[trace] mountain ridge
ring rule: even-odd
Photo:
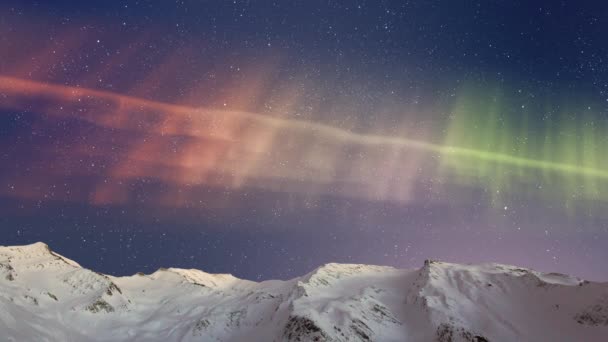
[[[476,265],[464,265],[428,260],[420,269],[404,270],[386,266],[329,263],[295,279],[257,282],[240,279],[228,274],[212,274],[196,269],[162,268],[152,273],[118,277],[94,272],[51,250],[46,244],[39,242],[32,245],[0,247],[0,330],[6,341],[39,340],[57,341],[68,340],[215,341],[499,341],[522,340],[553,341],[568,340],[603,341],[608,334],[608,283],[592,282],[557,273],[544,273],[514,266],[491,263]]]

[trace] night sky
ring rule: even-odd
[[[0,3],[0,245],[14,245],[45,241],[52,249],[96,271],[116,275],[153,272],[160,267],[194,268],[256,280],[296,277],[328,262],[377,264],[408,268],[420,267],[426,258],[463,263],[496,262],[571,274],[593,280],[608,280],[608,4],[601,1],[207,1],[7,1]]]

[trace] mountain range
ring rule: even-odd
[[[557,273],[543,273],[524,268],[499,264],[464,265],[427,260],[420,269],[405,270],[382,266],[347,264],[328,264],[296,279],[256,282],[240,279],[228,274],[211,274],[193,269],[162,268],[151,274],[140,273],[124,277],[116,277],[95,272],[53,251],[44,242],[22,246],[0,247],[0,340],[7,341],[439,341],[608,341],[608,283],[592,282]]]

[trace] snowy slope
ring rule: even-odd
[[[121,277],[106,276],[83,268],[76,263],[53,252],[43,242],[32,245],[0,248],[0,340],[4,341],[608,341],[608,284],[589,282],[559,274],[546,274],[506,265],[488,264],[473,266],[428,261],[419,270],[401,270],[388,267],[362,265],[328,264],[302,277],[286,281],[251,282],[222,274],[209,274],[198,270],[162,269],[152,274]]]

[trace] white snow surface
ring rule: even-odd
[[[608,283],[590,282],[560,274],[542,273],[527,269],[497,264],[465,265],[428,261],[418,270],[401,270],[390,267],[344,264],[327,264],[304,276],[286,281],[253,282],[239,279],[227,274],[210,274],[199,270],[161,269],[152,274],[115,277],[94,272],[52,251],[43,242],[24,246],[0,247],[0,341],[447,341],[608,341]]]

